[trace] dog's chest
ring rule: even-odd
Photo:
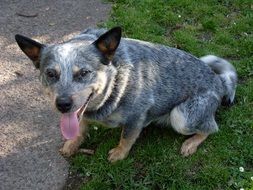
[[[119,126],[120,124],[121,122],[122,124],[123,118],[121,112],[114,112],[106,118],[102,120],[102,123],[106,124],[107,126],[111,128],[115,128]]]

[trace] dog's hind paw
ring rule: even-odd
[[[195,135],[186,140],[182,145],[181,150],[181,154],[185,157],[189,156],[196,152],[197,149],[200,144],[206,139],[208,135],[206,134],[195,134]]]
[[[185,157],[189,156],[196,152],[197,148],[197,146],[195,144],[187,142],[184,142],[181,148],[181,154]]]
[[[109,154],[108,161],[111,161],[109,162],[113,163],[117,161],[122,160],[127,157],[128,153],[128,151],[127,151],[123,148],[121,146],[117,146],[117,147],[110,150],[108,154]]]

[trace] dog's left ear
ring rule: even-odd
[[[21,50],[32,60],[34,64],[37,69],[39,68],[39,61],[41,50],[46,45],[40,44],[40,43],[33,40],[27,37],[18,34],[16,35],[15,36],[16,42],[17,42]]]
[[[116,50],[119,45],[121,37],[121,35],[122,31],[120,27],[116,27],[114,28],[113,28],[102,35],[93,43],[95,46],[102,54],[106,59],[108,61],[102,63],[106,64],[109,64],[110,61],[112,61],[114,55]]]

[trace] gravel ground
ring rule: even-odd
[[[98,0],[53,0],[1,0],[0,3],[0,141],[0,190],[27,189],[62,189],[65,185],[68,175],[68,162],[57,152],[63,143],[59,127],[59,115],[53,112],[52,107],[44,96],[38,78],[38,73],[28,59],[18,48],[14,40],[14,35],[18,33],[31,37],[45,43],[61,42],[63,39],[67,39],[78,33],[85,28],[94,26],[106,19],[110,10],[110,5],[103,3]]]

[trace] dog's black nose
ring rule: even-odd
[[[69,97],[65,97],[65,96],[63,97],[58,97],[56,100],[56,105],[57,109],[63,113],[65,113],[69,111],[72,107],[73,103],[73,100]]]

